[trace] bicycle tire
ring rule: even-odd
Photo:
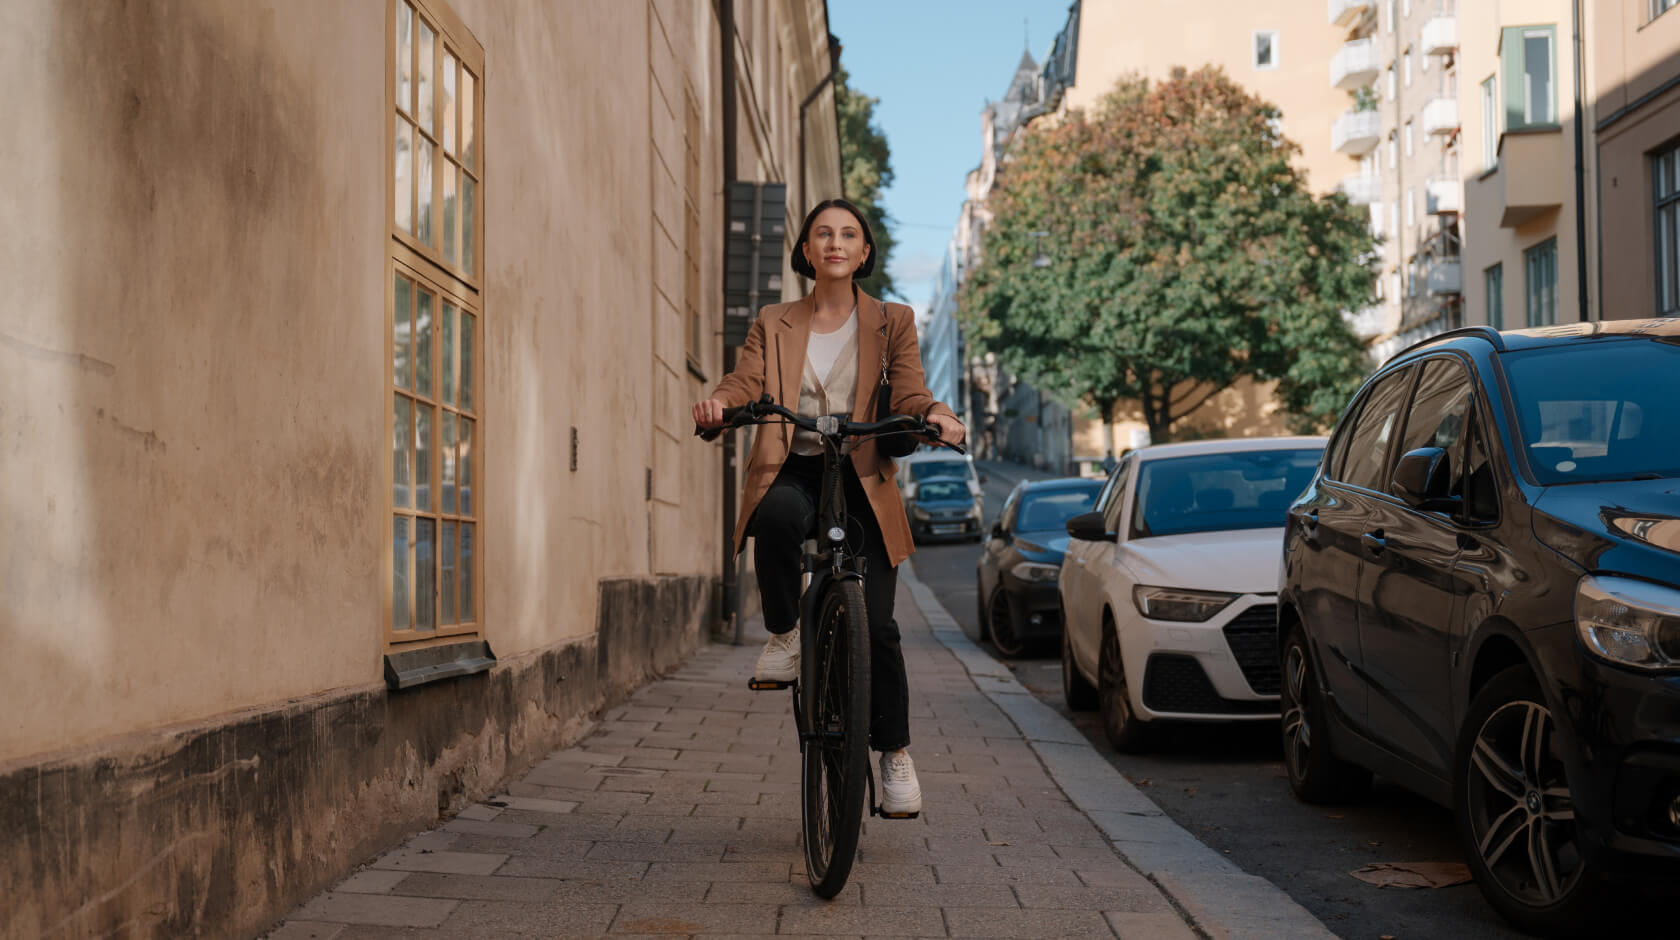
[[[802,695],[809,695],[805,705],[808,733],[802,740],[801,813],[807,872],[814,893],[823,899],[834,898],[845,886],[854,862],[866,796],[870,694],[869,631],[863,588],[857,580],[844,580],[830,584],[824,591],[815,630],[803,659]]]

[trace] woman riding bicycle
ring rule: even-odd
[[[870,275],[874,266],[874,236],[859,209],[841,198],[820,202],[805,219],[791,255],[793,271],[816,282],[811,294],[797,301],[765,306],[751,328],[736,366],[692,412],[698,427],[721,427],[724,409],[754,402],[764,395],[804,416],[842,414],[859,421],[876,417],[883,370],[891,391],[890,413],[923,417],[950,444],[962,444],[966,430],[948,406],[935,400],[925,384],[912,310],[906,305],[885,304],[857,289],[852,279]],[[844,468],[846,505],[854,508],[852,521],[861,531],[871,655],[871,747],[881,752],[882,812],[920,813],[922,799],[908,747],[908,687],[897,625],[893,617],[897,565],[914,551],[907,518],[894,482],[895,465],[882,448],[895,439],[861,442]],[[788,682],[800,675],[798,607],[802,545],[815,529],[824,447],[819,435],[781,424],[757,433],[746,470],[741,511],[734,535],[737,552],[752,534],[765,624],[771,635],[755,666],[755,679]]]

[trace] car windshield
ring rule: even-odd
[[[1092,510],[1103,481],[1092,481],[1090,486],[1071,489],[1061,489],[1045,492],[1029,492],[1024,495],[1018,515],[1017,530],[1024,531],[1063,530],[1068,519]]]
[[[972,498],[965,480],[937,479],[927,481],[919,485],[916,498],[922,501],[935,501],[966,500]]]
[[[968,467],[965,461],[947,460],[935,461],[931,460],[911,463],[910,468],[912,480],[919,481],[935,477],[966,477]]]
[[[1646,477],[1680,477],[1680,413],[1674,405],[1680,398],[1680,348],[1661,342],[1635,340],[1571,345],[1509,353],[1503,357],[1529,463],[1539,483],[1547,485]]]
[[[1135,538],[1230,530],[1284,527],[1287,506],[1301,493],[1318,467],[1322,448],[1245,451],[1142,461],[1130,537]]]

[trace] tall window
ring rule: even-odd
[[[1531,327],[1556,324],[1556,300],[1557,244],[1553,237],[1525,251],[1526,305],[1527,325]]]
[[[1486,310],[1487,324],[1495,329],[1503,329],[1503,287],[1502,264],[1496,264],[1484,270],[1484,285],[1486,296]]]
[[[1408,158],[1414,155],[1414,136],[1413,123],[1411,120],[1407,120],[1404,125],[1404,150],[1405,154]]]
[[[1388,100],[1394,100],[1396,93],[1396,74],[1395,67],[1392,63],[1386,67],[1386,95]]]
[[[1665,316],[1680,315],[1680,146],[1654,156],[1653,166],[1655,209],[1655,241],[1657,252],[1657,313]]]
[[[480,460],[481,291],[483,50],[469,34],[434,0],[394,0],[389,96],[395,133],[391,155],[389,353],[392,545],[386,626],[387,643],[400,644],[478,632],[481,569],[478,550],[481,500],[475,498],[475,483],[484,476]]]
[[[1253,33],[1253,60],[1255,69],[1275,69],[1278,65],[1278,30],[1258,30]]]
[[[1505,130],[1537,126],[1549,126],[1557,124],[1554,26],[1512,27],[1502,30],[1501,54],[1505,93]]]
[[[703,332],[700,268],[700,212],[701,188],[700,155],[703,146],[699,108],[691,89],[684,93],[685,111],[685,316],[687,323],[688,347],[687,352],[690,365],[697,373],[701,372],[705,349]]]
[[[1497,95],[1497,76],[1490,76],[1481,86],[1483,149],[1484,169],[1491,169],[1497,165],[1499,125],[1499,107]]]
[[[1680,5],[1680,0],[1649,0],[1649,18],[1654,19],[1667,11]]]
[[[1402,61],[1403,84],[1407,87],[1412,86],[1412,57],[1411,48],[1407,47],[1402,54]]]

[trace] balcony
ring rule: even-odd
[[[1456,258],[1440,258],[1432,261],[1426,269],[1425,288],[1429,294],[1435,296],[1451,294],[1458,294],[1462,292],[1462,268],[1460,260]]]
[[[1331,83],[1335,88],[1349,91],[1370,85],[1377,77],[1380,71],[1380,58],[1375,38],[1364,38],[1345,43],[1333,57],[1330,66]]]
[[[1338,187],[1351,203],[1358,205],[1370,205],[1380,200],[1382,193],[1382,178],[1377,174],[1357,173],[1343,178]]]
[[[1426,213],[1432,215],[1455,214],[1461,212],[1462,196],[1461,183],[1455,178],[1433,178],[1426,183]]]
[[[1378,112],[1350,110],[1342,114],[1334,123],[1332,129],[1332,150],[1351,156],[1360,156],[1371,151],[1378,145],[1381,134],[1381,117]]]
[[[1456,20],[1451,14],[1442,14],[1432,18],[1425,23],[1421,33],[1421,41],[1422,55],[1451,54],[1457,49]]]
[[[1508,131],[1501,135],[1496,170],[1483,184],[1497,187],[1501,209],[1500,227],[1516,228],[1559,209],[1564,202],[1573,178],[1573,161],[1560,128],[1550,127],[1533,130]]]
[[[1425,105],[1422,115],[1423,132],[1427,135],[1445,135],[1457,132],[1459,128],[1458,106],[1455,97],[1435,97]]]
[[[1368,12],[1374,9],[1375,4],[1374,0],[1328,0],[1329,19],[1332,25],[1340,27],[1349,27]]]
[[[1387,331],[1388,309],[1384,304],[1379,303],[1346,315],[1347,320],[1355,335],[1363,339],[1368,339],[1382,335]]]

